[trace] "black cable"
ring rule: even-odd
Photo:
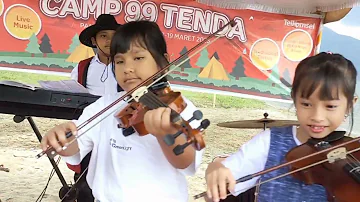
[[[45,186],[45,187],[39,196],[36,200],[36,202],[40,202],[43,198],[45,194],[49,184],[51,180],[55,173],[55,170],[54,167],[50,173],[49,179],[48,180]],[[56,164],[57,165],[59,164],[61,157],[58,157]]]

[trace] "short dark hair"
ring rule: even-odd
[[[110,53],[112,61],[114,60],[114,56],[118,53],[126,53],[130,48],[131,43],[136,43],[141,47],[148,50],[151,54],[160,68],[162,68],[169,64],[169,62],[164,55],[167,54],[167,47],[166,42],[162,33],[158,25],[154,22],[142,20],[140,21],[135,21],[129,22],[118,28],[112,39]]]
[[[311,96],[318,87],[320,87],[320,100],[329,100],[338,99],[339,95],[339,92],[343,92],[347,100],[347,107],[351,112],[351,129],[353,124],[353,101],[355,94],[356,85],[357,71],[352,62],[341,55],[322,52],[314,56],[309,57],[301,61],[296,68],[292,88],[291,97],[295,102],[296,95],[300,94],[300,97],[307,99]],[[337,94],[334,94],[334,89],[336,89]]]

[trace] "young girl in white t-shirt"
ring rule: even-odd
[[[351,61],[338,54],[324,53],[307,58],[300,62],[296,68],[291,95],[296,109],[296,113],[299,123],[299,127],[295,126],[283,127],[267,129],[256,136],[246,143],[235,153],[224,159],[223,161],[219,160],[210,163],[206,171],[207,193],[207,197],[214,201],[218,201],[227,197],[227,190],[235,196],[246,191],[255,186],[257,191],[256,201],[261,202],[267,201],[272,202],[294,201],[298,202],[309,201],[323,202],[328,201],[327,194],[327,190],[322,185],[316,184],[307,184],[295,178],[291,175],[274,179],[272,179],[285,174],[289,171],[288,167],[281,168],[258,177],[255,177],[247,181],[236,184],[236,179],[247,176],[284,163],[287,152],[312,138],[318,139],[327,137],[332,132],[338,128],[346,118],[351,118],[351,126],[352,128],[353,106],[357,100],[355,94],[357,71]],[[318,178],[314,177],[314,179],[323,179],[332,176],[321,176]],[[257,186],[257,183],[264,183]]]
[[[193,175],[201,162],[204,149],[198,151],[191,145],[185,148],[182,154],[176,155],[173,150],[175,146],[185,144],[186,138],[183,134],[175,139],[175,143],[170,146],[164,142],[164,137],[168,134],[174,134],[178,132],[170,122],[170,109],[163,107],[148,111],[144,117],[144,123],[149,134],[141,137],[137,132],[124,134],[122,129],[118,127],[118,121],[113,114],[103,120],[80,137],[63,152],[60,148],[73,139],[73,137],[66,140],[65,133],[70,130],[73,134],[81,133],[91,127],[91,123],[81,130],[77,131],[76,125],[81,124],[124,94],[124,91],[115,95],[106,95],[87,107],[78,120],[64,123],[50,130],[42,140],[41,146],[44,152],[49,144],[54,147],[67,163],[77,165],[88,152],[92,150],[92,154],[88,170],[87,181],[97,202],[125,202],[146,201],[169,202],[188,202],[188,189],[185,175]],[[135,87],[169,63],[166,43],[162,33],[156,23],[147,21],[128,22],[120,27],[113,37],[111,45],[111,56],[114,63],[114,73],[119,85],[127,92]],[[180,114],[185,121],[193,117],[193,113],[197,109],[190,101],[184,98],[188,106]],[[194,128],[200,127],[200,121],[196,120],[189,123]],[[120,109],[128,105],[123,101],[117,104]]]

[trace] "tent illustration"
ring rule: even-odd
[[[213,56],[209,62],[203,69],[198,76],[198,77],[202,78],[206,78],[220,80],[230,80],[222,64]]]
[[[86,59],[95,55],[93,49],[82,44],[80,44],[80,45],[76,47],[74,51],[69,56],[66,60],[68,62],[77,63],[81,61],[82,60]]]

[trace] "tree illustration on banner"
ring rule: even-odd
[[[181,70],[182,71],[184,71],[184,68],[192,68],[191,63],[190,65],[190,60],[188,60],[185,62],[181,65],[180,64]],[[185,46],[180,53],[180,55],[182,55],[186,53],[187,52],[188,52],[187,48],[185,47],[187,46]],[[187,59],[188,57],[188,55],[186,55],[184,59]]]
[[[285,86],[290,87],[292,86],[292,79],[290,75],[290,73],[288,69],[289,68],[286,68],[283,74],[283,78],[282,76],[281,81]]]
[[[69,47],[68,52],[71,53],[80,45],[79,37],[77,33],[76,33],[72,39],[72,42]]]
[[[245,73],[244,62],[242,56],[240,56],[235,62],[235,66],[230,74],[231,75],[235,77],[237,81],[241,77],[246,77]]]
[[[215,57],[215,59],[219,60],[219,57],[217,52],[214,52],[213,56],[211,57]]]
[[[281,83],[280,79],[279,70],[277,64],[271,69],[272,71],[268,79],[271,83],[272,81],[272,85],[274,88],[275,84],[280,83]]]
[[[203,68],[208,64],[210,60],[208,56],[209,54],[207,49],[206,48],[204,49],[200,52],[200,55],[196,63],[196,66]]]
[[[50,43],[50,40],[47,34],[45,33],[43,37],[41,38],[40,49],[42,53],[53,53],[53,51],[51,47],[52,47]]]
[[[27,49],[26,47],[25,51],[31,53],[31,56],[34,57],[34,54],[39,53],[41,53],[40,48],[39,50],[40,45],[38,44],[38,40],[35,34],[33,33],[29,39],[29,43],[27,45]]]

